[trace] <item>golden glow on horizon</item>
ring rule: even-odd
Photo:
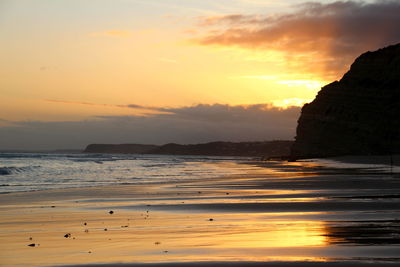
[[[290,87],[296,87],[303,86],[308,89],[315,90],[319,90],[325,83],[318,81],[297,80],[291,80],[293,81],[277,81],[277,83],[286,85]]]
[[[290,107],[292,106],[296,106],[300,107],[307,103],[309,103],[313,100],[311,99],[306,99],[292,98],[288,98],[290,99],[277,100],[273,101],[273,106],[284,108]]]
[[[316,69],[312,72],[302,69],[295,59],[286,57],[284,51],[268,51],[229,47],[204,46],[186,40],[190,39],[187,33],[182,31],[187,25],[187,20],[183,26],[179,21],[173,23],[164,17],[159,29],[147,26],[91,27],[79,27],[73,32],[48,30],[41,33],[39,38],[23,30],[15,31],[16,38],[11,36],[3,42],[4,52],[0,54],[3,58],[0,68],[1,72],[0,86],[2,91],[0,119],[9,120],[38,120],[42,121],[65,120],[80,120],[103,115],[126,115],[139,114],[135,110],[119,107],[124,105],[135,104],[162,107],[177,107],[217,103],[235,105],[246,105],[267,103],[279,107],[299,106],[313,98],[325,82],[320,70]],[[98,103],[92,106],[84,105],[67,105],[43,102],[44,99],[55,99],[69,101]],[[29,41],[29,46],[22,42],[22,38]]]

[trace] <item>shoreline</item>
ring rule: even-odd
[[[400,261],[397,255],[400,239],[393,236],[398,235],[400,212],[400,181],[387,173],[354,171],[347,169],[320,168],[315,162],[253,162],[245,174],[206,179],[181,180],[170,183],[144,184],[76,188],[0,194],[0,236],[3,241],[0,245],[0,260],[6,266],[150,266],[203,266],[215,261],[217,265],[258,266],[310,266],[310,262],[316,266],[341,266],[341,262],[351,261],[355,267],[367,263],[391,265]]]
[[[289,171],[294,169],[298,170],[299,167],[302,166],[302,172],[316,172],[337,170],[344,169],[348,170],[352,169],[363,172],[375,172],[385,174],[400,175],[400,154],[395,154],[392,159],[393,166],[390,168],[390,155],[366,156],[357,156],[352,155],[346,156],[341,156],[325,158],[315,158],[303,159],[293,162],[289,162],[285,160],[258,160],[251,158],[247,158],[239,156],[236,159],[241,161],[234,163],[238,165],[245,165],[263,168],[275,168],[284,171]],[[72,187],[53,189],[49,189],[25,191],[20,191],[0,192],[0,201],[2,195],[19,194],[41,192],[62,192],[65,190],[101,190],[101,188],[106,188],[122,186],[153,186],[162,185],[167,183],[170,181],[164,182],[157,181],[159,182],[130,183],[103,185],[76,187]],[[224,179],[225,176],[207,178],[205,179]],[[191,182],[191,179],[181,181],[177,180],[173,183],[187,182]],[[184,157],[186,155],[180,155]]]

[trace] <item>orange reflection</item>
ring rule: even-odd
[[[285,215],[294,220],[274,219],[275,214],[248,214],[242,213],[222,214],[131,211],[118,210],[112,216],[105,210],[73,209],[69,206],[57,208],[48,208],[32,207],[28,209],[14,208],[15,212],[5,215],[2,210],[2,226],[1,237],[3,241],[0,245],[3,261],[8,266],[26,265],[30,266],[102,262],[147,262],[176,261],[223,260],[283,260],[318,259],[318,255],[313,253],[313,249],[327,245],[324,223],[319,221],[295,220],[296,213]],[[36,243],[36,247],[28,247],[28,243]],[[72,233],[70,238],[63,237],[67,233]]]

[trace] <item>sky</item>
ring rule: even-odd
[[[214,141],[256,141],[294,138],[296,125],[301,106],[314,98],[322,86],[340,78],[357,56],[364,52],[400,42],[400,1],[320,1],[316,2],[265,0],[19,0],[0,0],[0,149],[55,149],[82,148],[91,143],[194,143]]]

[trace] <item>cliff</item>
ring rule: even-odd
[[[178,155],[194,155],[217,156],[250,156],[273,157],[286,156],[290,154],[290,148],[294,141],[266,141],[264,142],[241,142],[237,143],[231,142],[214,142],[199,144],[190,144],[184,145],[171,143],[160,146],[152,145],[128,144],[113,145],[107,144],[94,144],[88,145],[84,151],[86,153],[110,153],[145,154],[155,154]]]
[[[344,155],[360,155],[400,153],[400,43],[372,52],[365,53],[356,59],[349,70],[340,81],[336,81],[322,88],[312,103],[303,106],[297,129],[295,141],[291,154],[293,158],[299,158],[322,157]]]

